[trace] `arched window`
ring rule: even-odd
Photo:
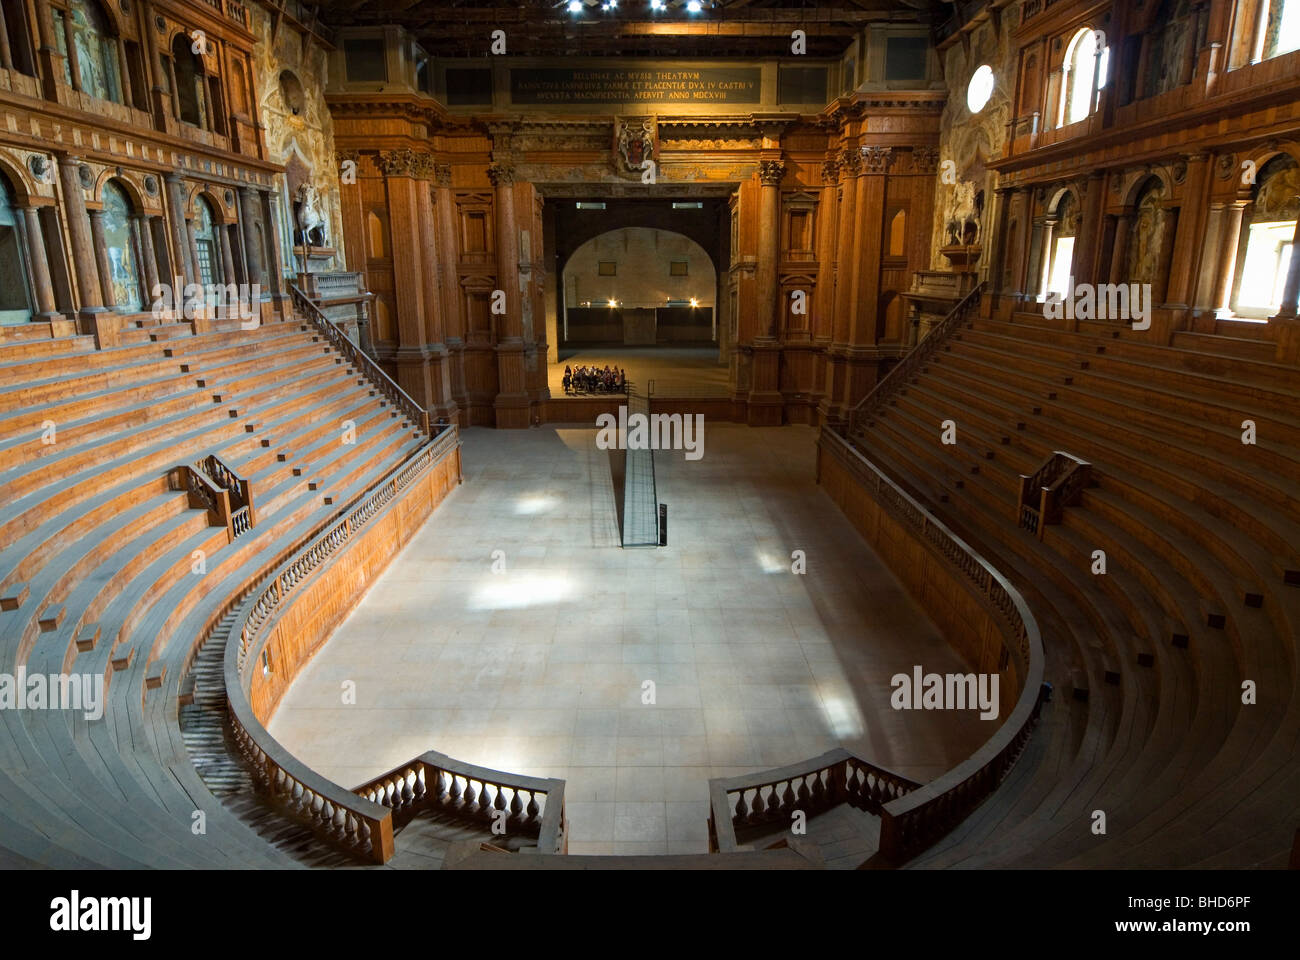
[[[1058,127],[1083,121],[1097,108],[1100,92],[1107,82],[1109,62],[1109,48],[1101,31],[1087,28],[1078,31],[1069,44],[1062,67],[1060,103]]]
[[[14,205],[14,195],[4,175],[0,173],[0,325],[9,325],[29,322],[32,318],[32,309],[27,277],[25,252],[22,241],[21,211]]]
[[[1047,237],[1048,245],[1043,257],[1043,293],[1039,300],[1056,293],[1064,300],[1072,296],[1073,254],[1079,217],[1078,205],[1072,192],[1067,191],[1058,199],[1054,215],[1048,218],[1052,228]]]
[[[93,97],[118,103],[124,103],[121,65],[117,38],[112,32],[109,20],[96,0],[68,0],[67,11],[56,7],[51,10],[58,48],[64,59],[64,80],[76,89]]]
[[[0,13],[3,17],[3,28],[6,34],[7,49],[0,49],[0,54],[7,54],[7,58],[0,62],[0,66],[31,76],[37,76],[28,25],[26,4],[20,0],[0,0]]]
[[[1249,62],[1254,63],[1300,49],[1300,0],[1255,0],[1252,11],[1252,3],[1243,3],[1241,11],[1243,16],[1242,29],[1250,31]]]
[[[177,34],[172,43],[173,63],[177,88],[175,92],[177,113],[180,120],[206,129],[206,107],[204,87],[204,74],[202,61],[192,50],[189,38],[183,34]]]
[[[1263,319],[1275,314],[1281,304],[1283,290],[1292,259],[1297,220],[1300,216],[1300,165],[1289,155],[1281,154],[1263,166],[1258,175],[1254,202],[1248,210],[1243,223],[1238,256],[1236,293],[1232,307],[1235,315]]]
[[[196,267],[200,282],[205,285],[224,283],[224,277],[221,261],[221,247],[214,215],[210,204],[205,197],[200,196],[195,199],[196,215],[193,225],[195,250],[198,258]]]
[[[126,312],[139,312],[142,308],[141,287],[135,240],[131,218],[132,208],[125,191],[110,180],[103,188],[103,224],[114,302],[118,310]]]

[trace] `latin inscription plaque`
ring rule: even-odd
[[[512,68],[510,72],[511,97],[513,104],[616,103],[759,103],[761,95],[761,69],[740,67],[667,68],[603,67],[599,68]]]

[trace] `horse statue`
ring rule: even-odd
[[[955,185],[947,208],[946,223],[947,244],[951,246],[964,245],[973,245],[979,242],[980,231],[979,212],[977,208],[974,183],[970,181],[960,181]]]
[[[298,226],[302,234],[304,247],[315,245],[323,245],[325,239],[322,226],[326,221],[321,208],[320,194],[311,183],[303,183],[298,192],[299,207],[297,216]]]

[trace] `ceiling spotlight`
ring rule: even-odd
[[[613,299],[608,299],[608,307],[613,308],[617,307],[617,301]]]
[[[568,12],[577,14],[582,12],[584,4],[580,0],[571,0],[568,4]]]
[[[697,298],[690,298],[690,306],[693,308],[697,308],[699,305]]]
[[[661,11],[665,9],[665,3],[661,0],[650,0],[650,11]]]
[[[686,6],[687,11],[692,14],[701,12],[702,6],[700,0],[689,0]]]

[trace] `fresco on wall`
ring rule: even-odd
[[[1132,222],[1128,252],[1127,275],[1131,283],[1155,283],[1160,267],[1160,257],[1167,216],[1164,206],[1166,191],[1163,181],[1153,177],[1143,187],[1135,203],[1135,213]]]
[[[1010,39],[1018,23],[1018,12],[1011,6],[1005,9],[999,32],[988,23],[974,31],[967,53],[962,44],[955,44],[945,53],[945,75],[949,96],[941,118],[939,172],[936,178],[931,270],[951,271],[951,263],[940,252],[940,248],[951,242],[950,224],[956,219],[959,238],[969,243],[972,236],[990,236],[990,222],[967,222],[974,215],[973,197],[993,198],[998,174],[985,168],[988,161],[1002,155],[1016,77],[1016,57]],[[967,90],[974,72],[985,63],[993,70],[994,84],[990,98],[979,111],[973,114],[967,103]],[[986,203],[979,219],[987,221],[992,212]],[[987,264],[988,257],[981,257],[981,264]]]
[[[298,205],[307,197],[321,220],[313,228],[313,246],[329,246],[336,250],[332,269],[346,269],[338,175],[336,164],[332,120],[323,98],[328,66],[325,51],[315,44],[308,44],[304,53],[300,34],[282,26],[273,42],[270,15],[255,6],[248,7],[254,32],[257,37],[257,98],[271,160],[287,167],[279,185],[281,243],[289,249],[299,228]],[[294,273],[301,268],[301,261],[286,250],[283,255],[286,268]]]

